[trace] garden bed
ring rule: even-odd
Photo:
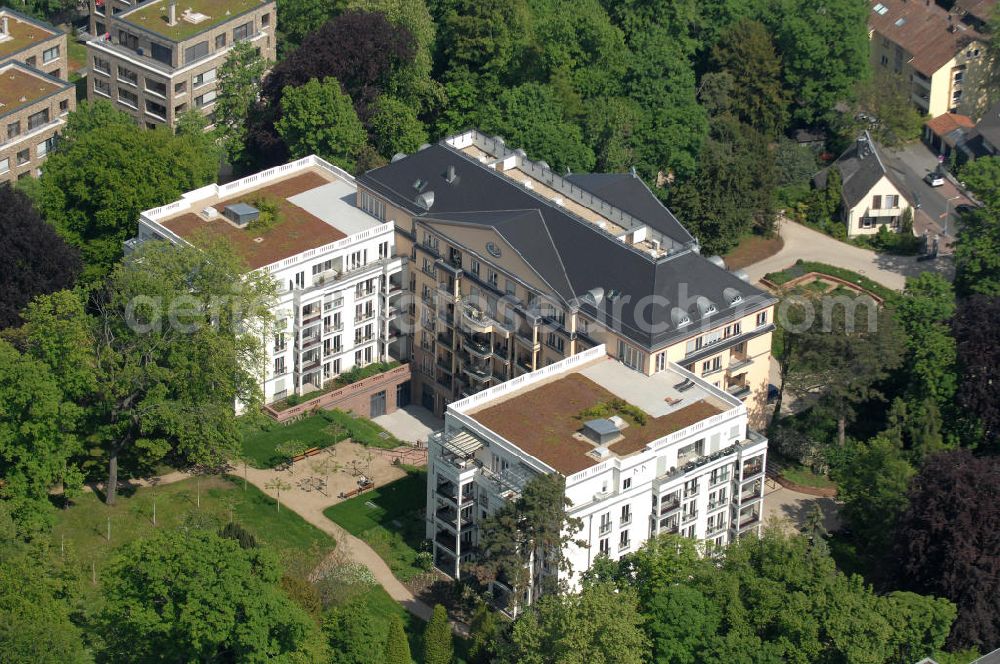
[[[808,281],[808,277],[813,276],[817,278],[827,277],[837,281],[844,285],[861,292],[865,292],[881,301],[889,300],[897,296],[894,291],[864,276],[852,271],[818,262],[805,261],[799,260],[793,266],[781,271],[767,274],[762,281],[778,286],[786,286],[795,285],[800,282]]]
[[[321,389],[312,391],[302,395],[292,395],[282,400],[268,405],[275,411],[281,412],[295,406],[368,378],[387,372],[400,366],[401,362],[393,361],[391,362],[378,362],[361,367],[355,367],[330,381]]]

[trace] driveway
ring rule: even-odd
[[[949,180],[939,187],[931,187],[922,179],[925,175],[938,167],[938,157],[922,142],[917,141],[897,149],[884,149],[887,165],[900,181],[913,201],[920,206],[916,217],[924,216],[923,220],[915,219],[915,226],[919,229],[926,228],[930,235],[947,230],[948,236],[953,238],[958,216],[955,211],[956,206],[964,204],[972,204],[971,200]]]
[[[779,252],[759,262],[744,268],[752,282],[757,282],[767,273],[780,271],[791,266],[800,259],[825,263],[857,272],[891,289],[900,290],[904,288],[906,278],[927,271],[935,271],[952,280],[954,271],[951,257],[942,256],[935,260],[917,262],[916,257],[880,254],[839,241],[829,236],[787,219],[779,221],[779,231],[784,241],[784,246]]]

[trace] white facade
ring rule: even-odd
[[[189,244],[188,240],[169,228],[171,219],[190,214],[203,215],[208,208],[235,200],[234,196],[250,196],[268,186],[308,172],[321,175],[328,183],[291,197],[347,235],[341,239],[299,251],[257,268],[275,278],[278,295],[273,307],[274,329],[265,334],[266,361],[261,373],[265,403],[312,392],[351,368],[389,359],[392,343],[399,338],[398,329],[390,324],[398,314],[398,301],[402,291],[402,262],[395,252],[394,223],[380,221],[349,202],[356,193],[353,176],[313,155],[225,185],[213,184],[185,194],[180,201],[141,213],[136,242],[162,238],[178,244]],[[212,213],[213,224],[230,223]],[[311,196],[308,204],[300,196]]]
[[[653,390],[651,397],[662,400],[665,395],[655,390],[671,381],[695,383],[684,392],[694,392],[719,405],[719,413],[649,442],[639,451],[621,456],[595,443],[595,455],[605,457],[598,463],[566,477],[566,495],[572,504],[568,513],[582,521],[582,530],[572,536],[587,543],[585,547],[572,545],[564,553],[572,567],[565,579],[571,588],[602,552],[613,560],[638,549],[644,541],[660,533],[676,533],[718,547],[748,533],[760,534],[767,440],[749,429],[745,404],[674,364],[656,376],[644,376],[607,357],[603,344],[535,372],[517,378],[449,405],[443,430],[430,438],[427,502],[427,536],[434,541],[435,564],[447,574],[458,577],[477,544],[477,524],[506,501],[517,498],[519,488],[534,474],[559,472],[475,420],[475,411],[561,376],[582,370],[615,377],[601,386],[623,398],[636,395],[634,390]],[[535,577],[537,583],[545,571],[540,564]],[[622,384],[634,386],[622,392],[615,391]]]

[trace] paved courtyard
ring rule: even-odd
[[[430,411],[418,405],[409,405],[394,412],[374,418],[373,422],[383,427],[398,439],[406,442],[426,444],[429,434],[444,427],[444,421],[436,416]]]
[[[800,531],[803,527],[814,505],[818,504],[824,513],[824,525],[828,532],[832,532],[840,527],[839,505],[834,498],[819,497],[801,493],[776,485],[777,487],[766,492],[764,506],[764,518],[765,526],[776,525],[781,525],[790,530]]]

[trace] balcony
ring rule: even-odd
[[[764,465],[761,459],[759,458],[744,462],[742,469],[742,476],[743,480],[747,480],[761,474],[764,469]]]
[[[677,534],[679,531],[679,525],[675,519],[662,519],[659,524],[659,533],[664,534]]]
[[[523,358],[519,358],[516,362],[517,366],[524,371],[529,373],[533,370],[532,361],[529,359]]]
[[[492,350],[492,355],[499,360],[505,364],[510,364],[509,353],[509,347],[502,345],[495,345]]]
[[[744,353],[733,351],[730,355],[730,361],[726,371],[731,375],[734,374],[747,367],[753,364],[753,359]]]
[[[612,529],[612,522],[607,522],[601,524],[599,528],[599,535],[603,536],[609,534]]]
[[[632,514],[630,513],[621,518],[619,524],[620,527],[624,527],[630,525],[632,521]]]
[[[731,502],[727,499],[721,499],[714,501],[709,501],[708,506],[708,511],[712,511],[728,506]]]
[[[315,346],[320,343],[321,339],[321,335],[317,334],[313,334],[315,335],[303,336],[300,345],[300,349],[306,349]]]
[[[429,332],[434,333],[436,328],[435,321],[433,318],[421,318],[421,325],[425,330]]]
[[[727,471],[717,475],[710,475],[709,482],[709,487],[713,487],[728,482],[730,478],[729,472]]]
[[[453,553],[457,553],[456,543],[456,539],[455,535],[442,531],[438,531],[434,540],[438,545],[447,549]]]
[[[680,508],[681,502],[680,497],[675,495],[676,496],[667,496],[662,499],[660,503],[659,514],[662,516],[674,511]]]
[[[745,516],[744,515],[740,515],[739,530],[741,533],[750,528],[756,526],[760,523],[760,512],[754,512]]]
[[[483,382],[490,380],[492,375],[489,370],[481,367],[467,365],[463,365],[463,371],[470,376],[473,380]]]
[[[624,551],[630,548],[631,544],[629,540],[624,542],[620,542],[618,546],[618,550],[619,552]]]
[[[481,310],[470,305],[465,305],[462,310],[463,318],[462,316],[463,327],[472,332],[487,334],[493,331],[495,322],[491,317]]]
[[[478,340],[466,334],[463,345],[467,352],[471,355],[485,359],[489,357],[492,351],[488,342]]]
[[[721,532],[726,529],[726,523],[721,523],[716,525],[710,526],[706,531],[706,536],[711,536]]]
[[[344,328],[343,323],[338,323],[333,325],[324,326],[323,331],[323,335],[327,335],[335,333],[342,332]]]
[[[735,398],[742,399],[749,395],[751,390],[749,386],[742,384],[738,384],[727,387],[726,391]]]
[[[438,375],[436,379],[437,384],[449,391],[453,389],[453,384],[451,376],[442,375]]]
[[[446,330],[441,332],[437,334],[437,341],[450,349],[453,345],[454,336],[450,330]]]
[[[448,312],[443,311],[438,314],[438,319],[446,324],[447,326],[452,327],[454,326],[454,314]]]
[[[459,523],[459,513],[454,507],[440,507],[435,513],[438,520],[446,524],[454,529],[457,523],[461,529],[469,527],[472,523],[472,518],[464,515]]]
[[[436,366],[443,371],[447,372],[449,374],[453,373],[452,365],[452,361],[450,359],[446,359],[442,357],[438,357],[436,362]]]
[[[689,523],[697,519],[698,515],[697,510],[692,512],[682,514],[681,524]]]

